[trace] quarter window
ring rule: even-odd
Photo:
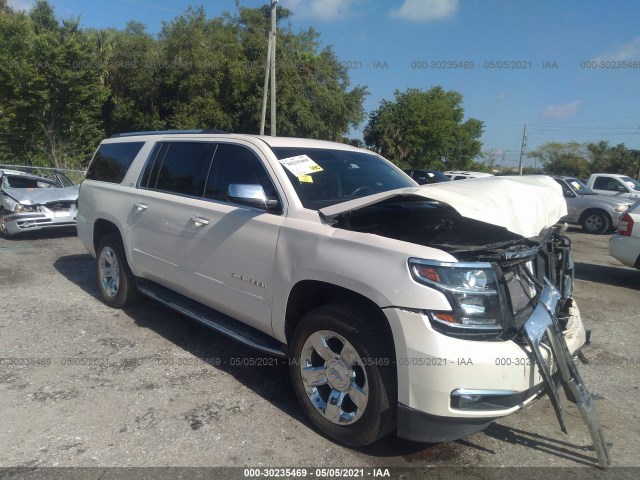
[[[141,149],[145,142],[124,142],[122,143],[114,143],[102,144],[98,149],[87,172],[86,179],[95,180],[113,183],[121,183],[134,159]]]

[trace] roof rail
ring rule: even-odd
[[[119,133],[111,135],[109,138],[117,138],[133,136],[153,135],[170,134],[224,134],[229,132],[217,129],[210,128],[212,129],[202,129],[180,130],[168,130],[146,131]]]

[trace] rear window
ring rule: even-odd
[[[124,143],[117,143],[103,144],[99,147],[87,172],[86,179],[95,180],[113,183],[121,183],[135,157],[141,149],[145,142],[126,142]]]

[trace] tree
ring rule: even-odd
[[[166,128],[166,121],[161,118],[161,102],[160,89],[162,68],[158,42],[146,32],[144,25],[138,22],[129,22],[123,32],[111,29],[90,31],[90,37],[96,49],[96,64],[101,70],[101,82],[110,92],[103,109],[103,119],[107,135],[119,132],[161,129]]]
[[[637,176],[640,169],[640,151],[627,149],[623,143],[612,147],[607,141],[601,141],[596,143],[592,142],[581,144],[577,142],[562,143],[556,142],[547,142],[527,154],[531,158],[536,158],[542,162],[545,172],[552,175],[562,175],[575,176],[583,178],[589,176],[590,173],[618,173],[633,176]]]
[[[125,131],[173,128],[181,129],[214,127],[241,133],[258,133],[259,129],[268,30],[270,26],[270,7],[239,8],[237,13],[208,19],[203,8],[191,8],[164,25],[157,38],[148,34],[142,24],[132,21],[123,29],[80,29],[78,19],[59,20],[46,0],[39,0],[29,13],[13,10],[0,0],[0,163],[30,163],[60,167],[85,167],[91,153],[105,135]],[[351,128],[364,119],[363,101],[367,93],[365,86],[351,87],[347,71],[330,47],[320,48],[320,35],[312,29],[294,34],[286,20],[292,12],[278,7],[277,87],[278,134],[341,141]]]
[[[540,160],[544,167],[545,173],[552,175],[562,175],[575,176],[581,178],[586,178],[589,174],[589,165],[584,147],[580,144],[576,142],[570,142],[565,144],[557,142],[549,142],[542,145],[527,154],[528,157]]]
[[[462,94],[452,91],[445,91],[440,85],[425,91],[418,89],[408,89],[403,92],[396,90],[394,94],[394,101],[383,100],[379,108],[370,115],[369,123],[365,129],[364,138],[367,145],[402,167],[421,168],[431,168],[443,170],[462,169],[468,168],[481,152],[480,138],[483,131],[483,122],[472,118],[463,122]]]
[[[74,167],[80,165],[93,150],[104,134],[101,126],[100,117],[106,91],[99,83],[97,70],[93,67],[93,52],[85,34],[79,28],[78,19],[58,21],[51,6],[44,1],[40,0],[28,14],[20,12],[4,12],[0,14],[0,96],[0,137],[2,144],[0,155],[11,163],[23,163],[27,162],[58,167]]]
[[[590,169],[592,173],[600,172],[601,173],[616,173],[625,174],[631,176],[636,176],[640,168],[640,157],[637,150],[633,150],[627,149],[622,143],[612,147],[605,141],[601,141],[597,143],[589,143],[585,145],[589,156],[590,164]]]
[[[278,31],[276,56],[277,76],[277,131],[279,135],[322,139],[340,141],[349,128],[358,125],[364,118],[363,100],[367,94],[366,87],[359,85],[351,88],[347,71],[329,46],[320,51],[320,34],[311,28],[295,34],[285,20],[292,14],[288,9],[278,7],[277,12]],[[245,133],[257,133],[259,129],[267,44],[267,34],[270,28],[270,7],[264,6],[260,8],[239,7],[238,15],[227,14],[222,25],[227,31],[219,37],[218,42],[237,37],[239,48],[225,55],[225,59],[230,60],[227,66],[232,80],[228,83],[224,98],[229,103],[227,110],[233,112],[234,130]]]

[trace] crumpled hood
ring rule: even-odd
[[[50,187],[52,188],[6,188],[5,192],[16,201],[26,205],[35,205],[58,201],[77,201],[79,189],[77,185],[61,188]]]
[[[323,217],[329,219],[338,215],[379,203],[394,197],[417,196],[446,203],[464,217],[502,227],[526,238],[538,236],[543,229],[552,226],[568,213],[560,185],[548,176],[537,175],[533,176],[490,177],[439,183],[393,190],[352,200],[318,210]]]

